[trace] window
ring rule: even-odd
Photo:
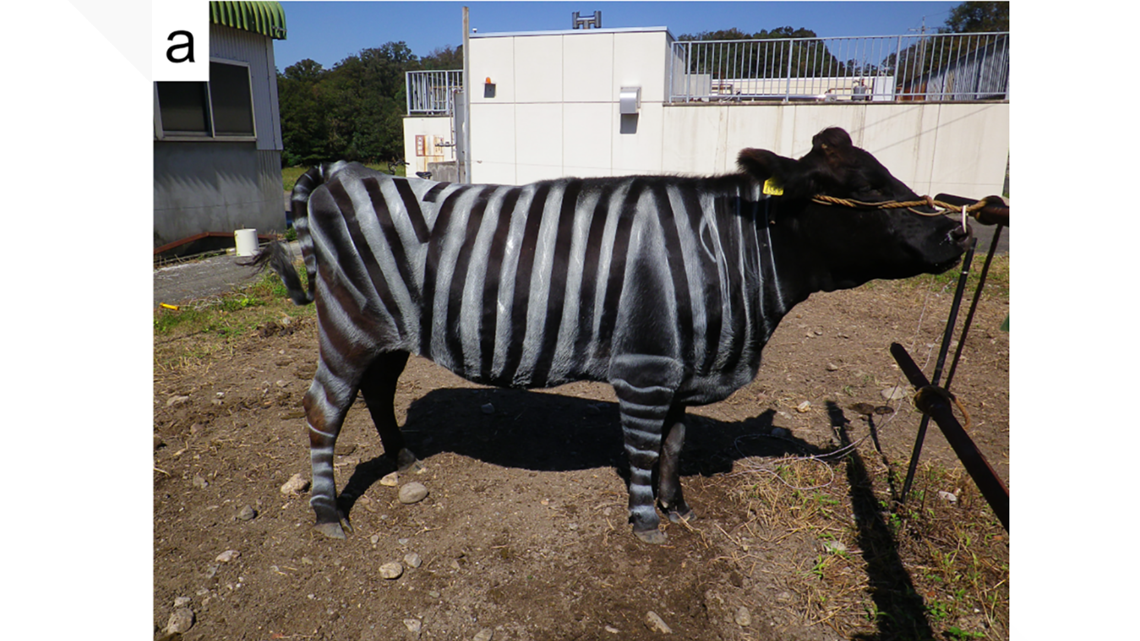
[[[215,136],[254,136],[254,127],[249,69],[245,66],[226,64],[211,61],[210,92],[214,122]]]
[[[195,82],[157,82],[157,96],[160,110],[162,131],[167,135],[184,135],[209,136],[211,132],[208,104],[208,90],[207,83]]]
[[[243,63],[222,62],[212,60],[210,64],[210,82],[156,82],[156,137],[163,139],[181,138],[250,139],[256,137],[249,66]]]

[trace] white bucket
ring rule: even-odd
[[[237,256],[252,256],[256,254],[258,250],[258,241],[256,229],[241,229],[234,232],[235,238],[236,252]]]

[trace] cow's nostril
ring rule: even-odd
[[[954,242],[963,243],[973,237],[973,231],[971,226],[967,224],[964,229],[962,226],[955,226],[950,232],[950,237]]]

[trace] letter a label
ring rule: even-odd
[[[208,3],[197,0],[166,0],[152,4],[151,25],[151,49],[152,81],[178,81],[205,82],[209,80],[209,64],[210,54],[209,29],[210,11]]]
[[[192,64],[195,60],[194,53],[194,42],[192,33],[184,30],[172,32],[167,39],[172,42],[176,43],[182,40],[182,44],[173,44],[167,49],[166,56],[169,61],[176,64],[188,62]]]

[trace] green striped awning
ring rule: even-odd
[[[286,25],[285,12],[279,2],[256,1],[222,1],[220,2],[210,2],[211,21],[215,24],[219,24],[260,34],[275,39],[286,39]]]

